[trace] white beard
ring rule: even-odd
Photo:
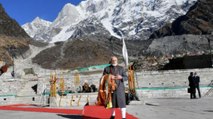
[[[117,64],[112,64],[112,66],[117,66]]]

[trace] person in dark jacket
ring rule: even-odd
[[[194,72],[194,76],[195,86],[195,91],[197,89],[199,97],[200,98],[201,98],[200,87],[199,89],[200,77],[196,74],[198,73]]]
[[[196,97],[195,92],[196,94],[195,87],[195,82],[193,74],[193,72],[190,72],[190,74],[188,78],[190,90],[189,94],[190,92],[190,99],[195,99]]]
[[[110,61],[111,65],[105,68],[103,72],[103,75],[107,74],[111,74],[112,75],[111,78],[113,81],[114,79],[117,86],[116,90],[114,92],[113,90],[112,97],[112,114],[110,119],[114,119],[115,117],[115,109],[113,108],[121,108],[122,118],[123,119],[127,118],[126,117],[126,107],[125,90],[124,81],[127,81],[128,79],[128,78],[125,71],[123,67],[119,66],[118,65],[118,60],[116,56],[112,56]]]

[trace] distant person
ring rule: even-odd
[[[91,91],[92,92],[96,92],[97,90],[96,85],[92,84],[90,85]]]
[[[195,91],[197,89],[199,97],[200,98],[201,98],[200,87],[199,89],[200,77],[196,74],[198,73],[194,72],[194,76],[195,86]]]
[[[85,81],[82,87],[83,90],[81,91],[88,93],[86,92],[91,92],[90,86],[89,85],[87,81]]]
[[[0,76],[3,74],[1,70],[0,71]]]
[[[193,74],[193,72],[190,72],[190,74],[188,78],[190,90],[189,88],[190,98],[191,99],[195,99],[196,97],[195,92],[196,94],[195,87],[195,82]]]
[[[4,65],[0,68],[0,77],[3,73],[7,72],[8,68],[8,65],[6,64]]]
[[[77,92],[80,93],[82,92],[82,89],[80,85],[77,89]]]
[[[12,70],[11,75],[14,79],[15,75],[15,72],[13,71]]]

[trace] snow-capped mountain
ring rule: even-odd
[[[76,38],[85,36],[89,34],[90,35],[96,35],[101,34],[105,36],[109,36],[110,34],[100,21],[101,20],[99,20],[94,16],[92,17],[89,18],[91,19],[86,19],[80,22],[75,28],[75,30],[72,35],[71,38]],[[91,24],[88,24],[89,23]]]
[[[58,16],[53,22],[47,29],[36,27],[35,31],[27,25],[24,25],[23,28],[29,33],[36,33],[29,36],[34,36],[35,39],[39,40],[43,40],[49,42],[64,41],[72,37],[78,36],[82,36],[81,32],[77,32],[81,26],[89,26],[93,25],[93,29],[95,27],[93,23],[94,17],[97,19],[95,21],[102,23],[103,28],[101,29],[106,29],[110,34],[118,38],[122,36],[122,35],[128,39],[139,39],[144,40],[148,38],[153,32],[169,22],[170,23],[178,17],[185,14],[188,10],[197,0],[85,0],[87,1],[82,1],[79,5],[75,6],[69,3],[65,5],[61,12],[60,12]],[[84,32],[83,35],[87,35],[92,32]],[[80,21],[86,21],[88,22],[83,22],[84,24]],[[43,31],[41,32],[35,32],[37,31]],[[40,24],[43,26],[43,23]]]
[[[56,19],[54,20],[52,25],[50,26],[53,27],[60,27],[73,25],[77,23],[83,19],[81,18],[82,16],[77,9],[76,6],[73,5],[69,3],[67,4],[66,4],[58,15]]]
[[[38,17],[36,17],[31,23],[27,23],[22,26],[23,29],[24,27],[24,29],[28,34],[30,37],[34,38],[35,35],[40,34],[44,31],[48,29],[52,23],[48,21],[42,19]]]

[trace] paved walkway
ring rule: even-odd
[[[213,97],[204,97],[200,99],[190,99],[187,97],[182,97],[180,98],[166,98],[144,99],[143,98],[141,102],[132,102],[130,103],[132,104],[127,106],[127,112],[139,118],[140,119],[212,119],[213,115]],[[33,112],[13,111],[6,111],[0,110],[1,119],[81,119],[82,117],[75,115],[60,114],[50,113]]]
[[[138,105],[137,103],[128,106],[127,111],[131,114],[141,119],[212,119],[213,117],[213,97],[206,97],[198,99],[189,99],[189,97],[183,97],[181,98],[163,98],[147,99],[143,99],[144,101],[142,105]]]

